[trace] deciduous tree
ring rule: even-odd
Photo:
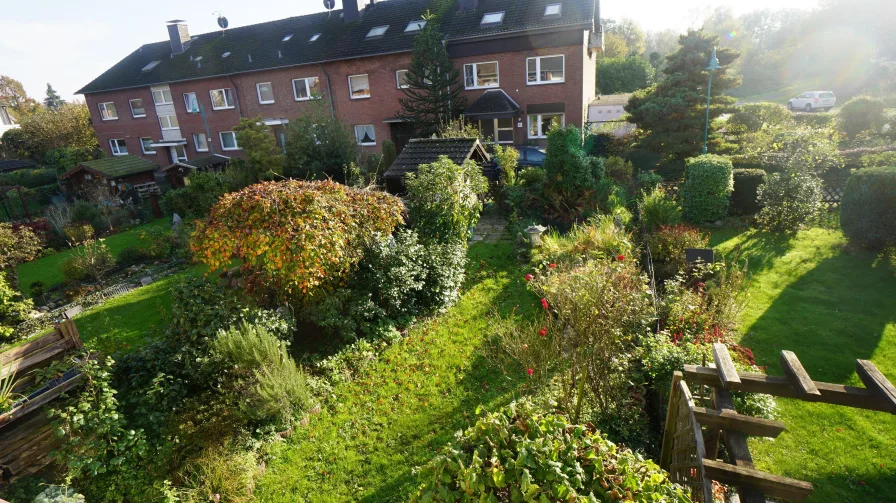
[[[32,114],[40,108],[37,102],[28,96],[21,82],[11,77],[4,75],[0,75],[0,101],[8,105],[13,112],[16,120],[19,121]]]
[[[273,133],[270,127],[264,124],[262,117],[260,115],[254,118],[242,118],[239,125],[234,128],[237,138],[237,142],[246,154],[247,163],[256,172],[258,179],[267,179],[282,174],[283,170],[284,157]]]
[[[649,62],[640,56],[630,56],[625,58],[600,58],[597,63],[597,83],[598,91],[602,94],[628,93],[649,87],[653,83],[654,75],[654,69]]]

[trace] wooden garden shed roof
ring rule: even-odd
[[[68,171],[61,176],[63,178],[68,178],[79,172],[85,171],[102,176],[106,178],[119,178],[144,172],[153,170],[158,166],[150,161],[131,155],[126,155],[124,156],[116,156],[83,162]]]

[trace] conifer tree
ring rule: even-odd
[[[46,97],[44,101],[45,106],[49,109],[58,110],[62,106],[66,104],[66,100],[62,99],[52,86],[48,82],[47,86]]]

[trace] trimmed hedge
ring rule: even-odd
[[[733,190],[733,167],[731,162],[727,157],[711,154],[707,154],[688,159],[686,165],[684,182],[681,189],[681,194],[684,215],[687,220],[694,222],[714,221],[725,217],[728,212],[730,194]]]
[[[855,171],[849,178],[841,201],[840,214],[841,227],[845,235],[852,241],[868,248],[877,249],[896,243],[896,167],[875,167]]]
[[[758,187],[765,183],[766,177],[766,171],[759,169],[734,169],[733,173],[734,189],[731,195],[730,204],[730,213],[734,215],[750,215],[758,213],[761,209],[758,199]]]

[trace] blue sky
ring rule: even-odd
[[[0,72],[22,81],[29,95],[39,100],[44,99],[47,81],[66,99],[72,99],[75,91],[144,43],[168,39],[164,21],[178,18],[186,20],[192,34],[203,33],[217,29],[215,11],[222,11],[233,27],[251,24],[324,10],[322,0],[272,0],[258,1],[236,0],[161,0],[134,2],[118,0],[3,0],[3,16],[0,20]],[[602,0],[602,16],[616,18],[631,17],[648,29],[671,28],[682,31],[698,22],[710,8],[710,2],[702,0]],[[711,6],[731,6],[737,13],[766,8],[812,8],[818,0],[713,0]],[[336,7],[341,8],[341,0],[336,0]]]

